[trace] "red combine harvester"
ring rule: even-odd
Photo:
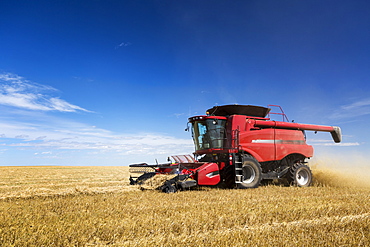
[[[316,131],[330,132],[335,143],[341,142],[341,127],[304,124],[289,122],[281,107],[272,104],[268,107],[278,107],[282,113],[270,113],[271,108],[248,105],[223,105],[208,109],[206,115],[190,117],[189,121],[195,146],[194,158],[190,155],[172,156],[172,162],[169,158],[169,163],[152,165],[144,164],[136,164],[130,165],[130,173],[145,173],[138,177],[130,177],[130,184],[141,184],[146,180],[158,174],[174,174],[173,178],[165,182],[159,189],[167,193],[186,189],[200,185],[219,185],[225,188],[257,188],[263,180],[284,179],[294,186],[307,187],[312,183],[312,173],[305,159],[313,157],[313,147],[306,144],[305,131]],[[282,121],[274,121],[269,118],[271,114],[277,114],[282,116]]]

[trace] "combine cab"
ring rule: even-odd
[[[293,123],[289,121],[280,106],[270,105],[272,107],[278,107],[281,112],[277,113],[271,113],[270,108],[248,105],[223,105],[208,109],[206,114],[189,118],[195,148],[194,159],[191,155],[172,156],[173,162],[155,165],[139,164],[129,165],[132,172],[144,172],[142,176],[130,178],[131,184],[139,184],[157,174],[177,174],[174,178],[167,181],[160,189],[166,192],[173,192],[179,189],[187,189],[199,185],[221,185],[227,188],[255,188],[259,186],[262,180],[284,179],[294,186],[307,187],[312,183],[312,173],[305,160],[313,156],[313,147],[306,144],[305,131],[322,131],[331,133],[334,142],[341,142],[341,132],[340,127]],[[282,121],[275,121],[270,119],[270,114],[277,114],[282,116]]]

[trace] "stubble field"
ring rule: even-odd
[[[370,246],[370,187],[367,183],[326,170],[313,170],[316,178],[314,185],[308,188],[301,188],[270,185],[248,190],[225,190],[214,188],[208,188],[171,194],[166,194],[151,190],[142,190],[137,186],[128,186],[128,167],[0,167],[0,242],[2,246]]]

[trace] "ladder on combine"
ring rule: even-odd
[[[235,157],[234,163],[235,173],[235,182],[236,184],[241,183],[242,183],[243,176],[242,165],[242,161],[239,159],[241,159],[239,155],[235,155],[234,157]]]

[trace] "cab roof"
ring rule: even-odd
[[[240,115],[244,115],[254,117],[258,117],[265,118],[270,111],[272,109],[268,108],[259,106],[249,105],[223,105],[221,106],[214,106],[214,107],[207,110],[207,115],[214,116],[221,116]]]

